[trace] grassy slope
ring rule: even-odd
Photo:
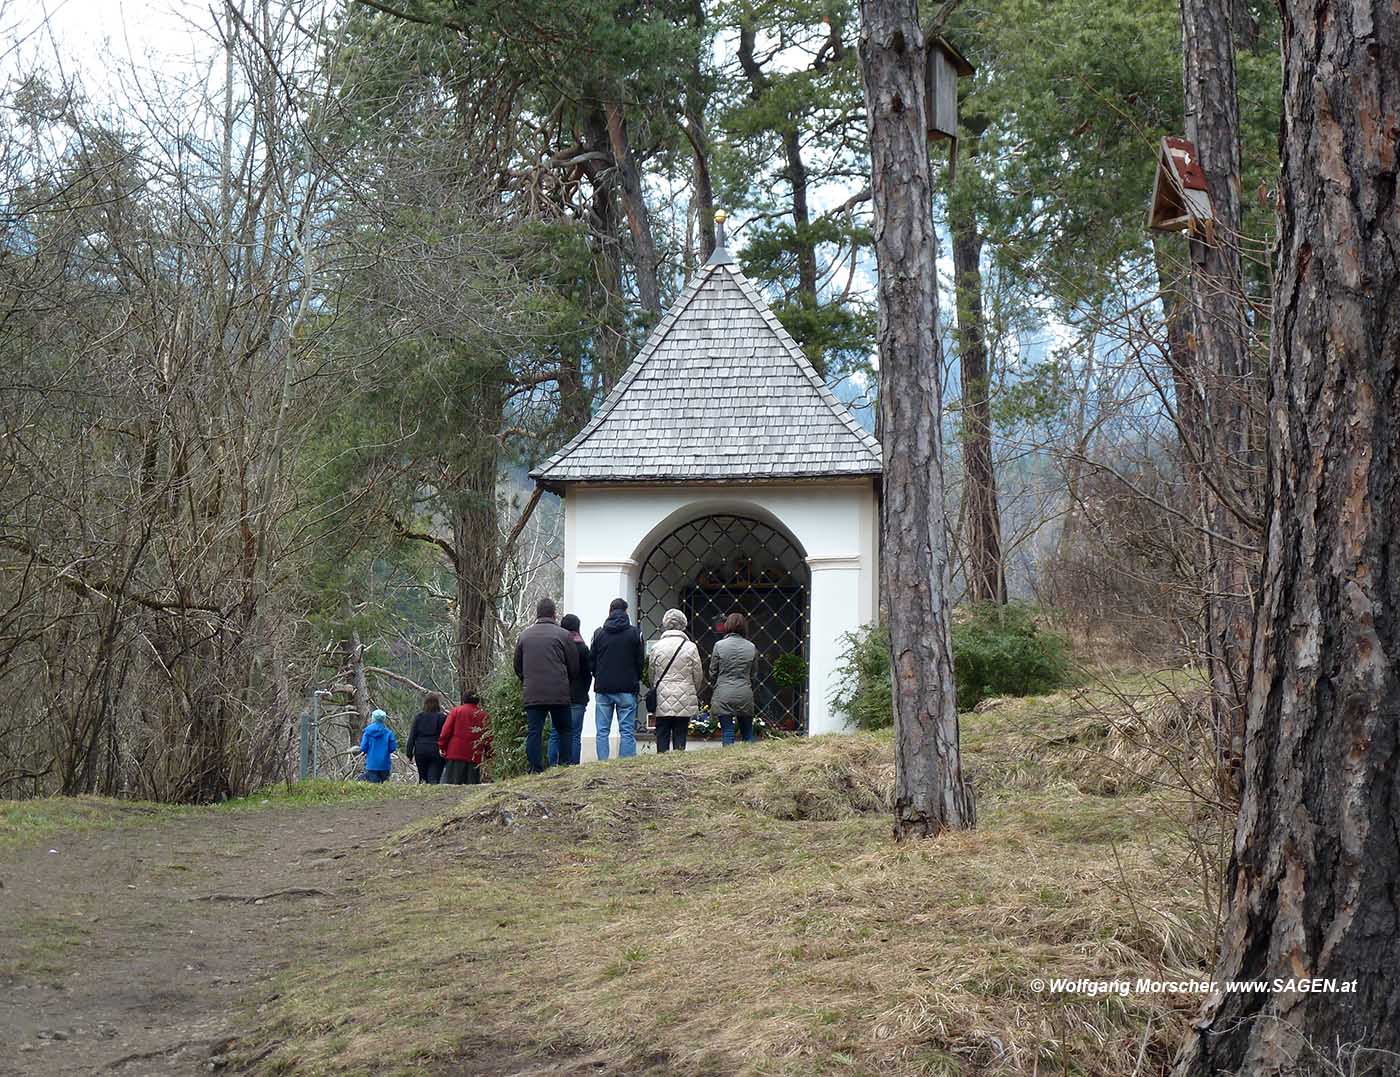
[[[902,848],[890,842],[886,807],[893,771],[888,737],[827,738],[592,765],[475,790],[451,813],[399,837],[393,866],[370,892],[356,924],[328,927],[258,1009],[259,1032],[244,1045],[283,1072],[390,1072],[437,1064],[443,1072],[512,1072],[521,1059],[587,1063],[609,1072],[685,1074],[1033,1073],[1161,1073],[1196,1000],[1143,996],[1085,999],[1036,994],[1028,986],[1033,976],[1125,977],[1200,974],[1207,956],[1211,906],[1179,824],[1184,802],[1167,769],[1122,731],[1173,722],[1172,705],[1129,703],[1099,693],[1010,702],[964,719],[964,758],[980,800],[978,829]],[[1124,763],[1166,784],[1133,778]]]

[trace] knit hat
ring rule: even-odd
[[[376,722],[387,723],[387,715],[385,711],[381,709],[375,709],[372,713],[371,718],[371,722]]]
[[[687,626],[687,620],[684,613],[678,609],[671,609],[666,612],[663,618],[662,624],[663,630],[668,631],[677,630],[684,631]]]

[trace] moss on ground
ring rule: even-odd
[[[93,796],[51,797],[23,800],[0,800],[0,851],[38,844],[65,834],[155,823],[202,811],[255,811],[270,808],[288,808],[357,803],[389,798],[408,797],[433,797],[438,790],[411,782],[373,783],[319,779],[300,783],[280,783],[247,795],[204,808]]]
[[[73,797],[53,797],[20,801],[0,800],[0,849],[9,849],[39,842],[62,833],[103,829],[166,820],[188,809],[171,805],[88,796]]]
[[[0,979],[8,980],[28,976],[56,975],[64,971],[68,966],[72,950],[91,939],[91,928],[72,917],[55,914],[25,917],[17,926],[22,942],[17,948],[0,956]]]
[[[883,736],[826,737],[589,765],[480,788],[395,840],[395,871],[371,883],[352,923],[325,924],[259,1005],[244,1055],[277,1072],[515,1072],[532,1059],[567,1073],[762,1074],[1163,1073],[1197,999],[1159,996],[1060,997],[1032,990],[1035,976],[1097,979],[1200,975],[1208,964],[1214,913],[1194,831],[1176,822],[1201,815],[1189,788],[1198,760],[1167,752],[1190,709],[1189,685],[1138,680],[1116,689],[994,704],[964,719],[964,750],[980,803],[978,829],[904,846],[890,841],[891,743]]]

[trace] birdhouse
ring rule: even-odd
[[[1162,139],[1147,224],[1150,230],[1163,232],[1186,230],[1194,237],[1204,237],[1208,242],[1213,239],[1214,225],[1213,211],[1206,178],[1193,142],[1185,138],[1169,136]]]
[[[957,138],[958,124],[957,101],[957,79],[974,74],[974,67],[953,45],[939,34],[929,40],[926,52],[926,103],[927,135],[930,140]]]

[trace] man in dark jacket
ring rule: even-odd
[[[619,757],[635,756],[636,744],[634,727],[640,683],[645,664],[645,649],[640,630],[628,621],[628,602],[620,597],[611,601],[607,620],[593,635],[591,650],[595,705],[596,747],[598,760],[609,759],[611,726],[616,713],[620,736]]]
[[[571,741],[561,741],[558,729],[552,723],[548,746],[548,761],[551,766],[560,763],[560,745],[564,742],[568,747],[571,758],[562,761],[577,764],[581,761],[581,739],[583,722],[588,702],[592,671],[589,648],[580,634],[580,620],[575,614],[568,614],[560,619],[559,626],[569,633],[577,648],[580,662],[579,671],[572,681],[571,709],[572,731]]]
[[[555,623],[556,608],[552,598],[542,598],[537,605],[537,621],[521,634],[515,650],[514,669],[523,686],[523,700],[527,723],[526,750],[528,768],[533,774],[544,770],[542,734],[544,721],[548,718],[568,744],[572,742],[572,682],[579,672],[580,657],[575,642],[569,633]]]

